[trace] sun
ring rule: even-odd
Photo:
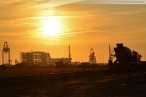
[[[61,30],[61,25],[59,20],[52,18],[51,19],[47,19],[42,22],[42,33],[46,36],[58,36],[60,34]]]

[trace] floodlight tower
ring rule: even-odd
[[[5,65],[10,65],[11,64],[10,55],[10,48],[8,47],[8,43],[6,42],[4,42],[4,45],[2,51],[2,64]]]

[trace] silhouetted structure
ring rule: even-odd
[[[90,51],[89,59],[89,63],[94,64],[96,63],[96,58],[93,48],[91,48]]]
[[[109,62],[110,69],[114,71],[123,72],[128,72],[140,70],[140,65],[141,67],[140,63],[141,59],[141,55],[139,54],[137,54],[139,53],[135,51],[131,51],[128,47],[123,46],[123,43],[119,43],[118,42],[117,47],[114,48],[115,55],[114,53],[114,55],[110,55]],[[112,56],[116,57],[116,59],[113,63],[112,60],[113,62],[113,57]]]
[[[21,64],[28,65],[33,66],[31,65],[36,66],[49,66],[50,62],[51,57],[50,59],[50,54],[48,53],[37,51],[33,52],[22,52],[21,55]]]
[[[8,43],[6,42],[4,42],[4,45],[2,51],[2,65],[12,65],[11,61],[13,60],[10,60],[10,48],[8,47]]]
[[[66,65],[70,65],[72,58],[71,58],[70,45],[68,47],[68,58],[62,58],[64,57],[60,58],[51,58],[50,64],[54,66],[61,67],[62,65],[62,67]]]
[[[38,51],[32,52],[22,52],[21,55],[21,63],[19,64],[22,64],[24,66],[59,66],[60,67],[64,65],[69,65],[70,64],[72,59],[71,57],[70,48],[70,44],[68,48],[68,54],[69,52],[68,56],[69,54],[68,58],[62,58],[64,57],[60,58],[51,58],[49,53],[42,52]]]
[[[109,61],[108,59],[109,63],[113,62],[113,59],[114,55],[112,53],[110,43],[109,46]]]
[[[71,55],[70,48],[70,44],[68,48],[69,50],[69,58],[71,61]]]
[[[51,63],[50,61],[51,65],[59,67],[69,66],[71,62],[71,59],[69,58],[51,58]]]

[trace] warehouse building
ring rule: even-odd
[[[39,51],[34,51],[36,52],[22,52],[21,55],[21,63],[26,65],[37,66],[49,66],[50,62],[50,54],[48,53],[43,52]]]
[[[21,55],[21,64],[23,64],[29,66],[56,66],[56,63],[58,63],[59,66],[60,64],[58,62],[61,62],[61,64],[68,64],[68,66],[71,62],[72,58],[71,59],[70,49],[70,45],[68,48],[69,54],[68,58],[52,58],[50,57],[50,53],[43,52],[39,51],[29,52],[22,52]]]

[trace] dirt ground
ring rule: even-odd
[[[86,72],[78,72],[72,73],[52,74],[36,76],[15,77],[6,77],[0,78],[0,97],[146,97],[146,82],[145,75],[143,74],[112,74],[108,72],[104,71],[90,71]]]

